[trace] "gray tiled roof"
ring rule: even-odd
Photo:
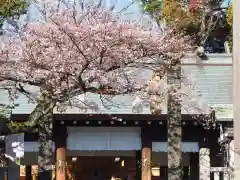
[[[232,60],[232,56],[224,54],[213,54],[209,56],[209,60],[200,62],[200,65],[196,66],[192,65],[196,63],[196,59],[190,56],[183,61],[185,64],[183,67],[184,70],[192,73],[195,77],[194,79],[197,90],[201,93],[204,100],[208,105],[216,107],[218,111],[219,118],[227,118],[232,119]],[[90,100],[95,102],[100,105],[101,113],[120,114],[129,114],[133,113],[132,108],[133,97],[126,95],[120,95],[113,98],[112,101],[115,103],[110,103],[118,106],[111,106],[110,110],[106,108],[102,105],[99,94],[90,94],[90,93],[85,96]],[[31,112],[34,108],[36,104],[29,103],[27,98],[21,94],[15,102],[20,105],[13,110],[13,114],[26,114]],[[0,104],[7,104],[9,101],[6,92],[0,92]],[[77,108],[69,108],[66,113],[83,113]],[[143,109],[142,114],[149,114],[150,110],[147,104]],[[147,72],[142,72],[141,76],[145,76],[145,78],[150,79],[151,77],[151,73]],[[95,113],[88,110],[88,111],[84,113]],[[182,113],[187,113],[184,109]]]

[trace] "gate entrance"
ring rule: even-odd
[[[135,157],[121,157],[97,156],[93,156],[91,157],[72,157],[72,172],[76,179],[77,180],[111,180],[112,175],[113,176],[117,176],[122,180],[133,180],[135,179],[136,171],[136,162]]]

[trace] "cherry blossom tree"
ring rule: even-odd
[[[128,22],[122,21],[118,14],[112,11],[106,10],[97,6],[89,6],[83,10],[77,11],[73,8],[66,8],[59,11],[53,8],[45,8],[44,17],[43,21],[30,22],[24,26],[19,34],[8,39],[2,48],[0,55],[0,80],[1,86],[9,91],[11,96],[16,96],[17,93],[21,93],[38,103],[36,107],[29,117],[28,121],[21,123],[16,123],[12,122],[8,125],[12,132],[21,132],[32,131],[38,128],[40,148],[39,153],[39,168],[40,172],[46,172],[51,169],[52,146],[52,142],[51,138],[52,134],[53,110],[56,106],[61,107],[67,105],[82,108],[85,102],[77,103],[71,99],[79,95],[84,94],[89,92],[103,95],[134,94],[138,92],[146,92],[147,82],[134,79],[131,75],[140,68],[151,69],[160,68],[161,72],[174,66],[174,63],[182,58],[187,51],[191,50],[188,38],[176,33],[172,30],[161,31],[157,28],[144,24],[140,24],[136,22]],[[38,93],[32,91],[28,88],[32,86],[41,88]],[[90,108],[96,107],[88,104]]]
[[[173,31],[169,30],[162,32],[157,29],[150,29],[133,22],[132,23],[120,22],[118,15],[98,8],[90,7],[87,11],[79,13],[78,16],[68,9],[62,12],[53,11],[49,11],[46,21],[28,23],[17,37],[12,37],[2,49],[1,54],[1,71],[0,78],[2,81],[1,85],[9,90],[18,91],[38,100],[41,99],[23,87],[27,85],[40,87],[50,94],[55,104],[69,101],[71,97],[88,92],[113,95],[129,93],[141,90],[146,86],[147,82],[138,82],[129,78],[136,68],[155,68],[155,65],[162,65],[162,69],[170,67],[173,59],[183,57],[184,53],[191,48],[187,44],[187,39],[179,34],[173,34]]]

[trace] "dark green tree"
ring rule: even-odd
[[[227,21],[229,25],[231,28],[232,29],[233,19],[232,8],[232,4],[230,4],[227,10]],[[232,39],[232,30],[231,32],[231,37],[230,35],[231,38],[229,40],[230,49],[232,50],[232,44],[233,46],[232,42],[233,44]]]
[[[17,20],[20,16],[21,14],[25,14],[27,12],[28,4],[26,0],[0,0],[0,28],[2,31],[2,27],[5,21],[7,21],[14,26],[16,26],[15,20]]]
[[[0,136],[2,133],[6,128],[6,121],[9,121],[11,112],[11,107],[4,104],[0,104]],[[0,168],[8,166],[7,165],[7,159],[5,158],[4,149],[0,149]],[[0,143],[3,143],[5,140],[5,136],[1,136],[0,139],[1,142]]]
[[[159,23],[165,22],[167,26],[171,26],[175,28],[179,31],[183,32],[191,36],[195,39],[195,43],[199,46],[203,46],[207,52],[215,52],[219,53],[224,52],[224,42],[231,38],[231,28],[227,22],[226,12],[226,8],[222,7],[224,0],[217,0],[195,1],[199,3],[192,4],[185,0],[166,0],[162,1],[158,0],[142,0],[143,10],[150,14]]]

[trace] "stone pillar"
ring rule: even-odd
[[[196,153],[190,153],[190,180],[199,180],[199,154],[198,152]]]
[[[200,170],[199,168],[200,174],[199,172],[200,178],[200,180],[210,180],[210,167],[211,169],[210,164],[210,150],[207,148],[201,148],[199,154],[199,166]]]
[[[152,161],[151,163],[152,146],[152,142],[150,132],[152,131],[148,128],[142,128],[142,133],[141,131],[142,139],[142,154],[141,152],[142,158],[142,165],[141,163],[142,171],[142,180],[151,180],[152,175],[151,173],[151,169]]]
[[[32,180],[32,166],[30,165],[28,165],[24,168],[26,168],[26,180]]]
[[[230,172],[227,170],[226,170],[223,172],[224,180],[227,179],[225,180],[230,180]]]
[[[66,156],[67,146],[66,148],[67,134],[67,129],[65,125],[63,124],[56,126],[55,142],[56,150],[56,180],[66,180],[67,172],[66,174],[67,169],[65,168],[67,168]]]
[[[234,175],[234,170],[233,172],[234,166],[234,161],[235,163],[234,159],[235,157],[233,156],[237,156],[234,154],[238,154],[236,155],[239,156],[239,154],[235,152],[234,145],[234,141],[233,139],[230,143],[229,148],[229,171],[230,179],[233,180],[235,176]]]
[[[220,180],[220,172],[214,172],[214,180]]]
[[[233,96],[233,110],[234,130],[234,158],[234,179],[239,180],[240,178],[240,153],[239,155],[240,147],[240,97],[240,93],[239,95],[240,89],[240,53],[239,49],[240,43],[240,13],[239,9],[240,5],[240,1],[238,0],[233,0],[233,12],[232,10],[233,18],[233,88],[232,86],[233,93],[232,98]]]

